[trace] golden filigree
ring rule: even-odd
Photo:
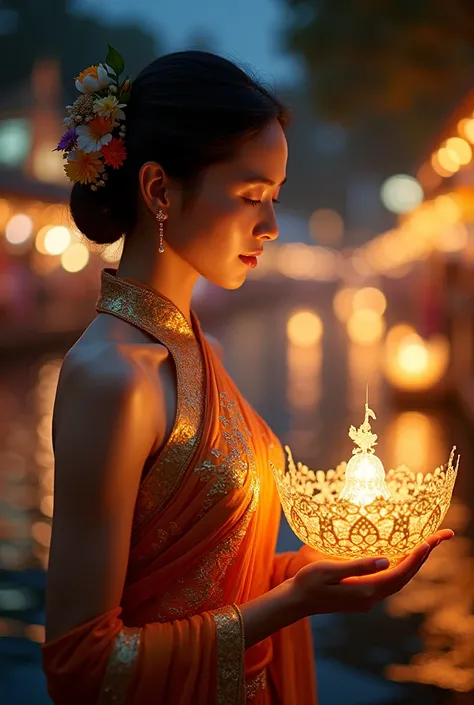
[[[372,432],[369,418],[376,419],[376,416],[373,410],[369,408],[367,401],[365,407],[365,416],[364,421],[357,430],[352,424],[349,431],[349,436],[358,447],[353,449],[353,454],[366,453],[374,453],[374,447],[377,443],[378,436]]]
[[[334,470],[314,472],[300,462],[295,464],[290,450],[287,446],[288,468],[279,468],[270,463],[278,489],[283,509],[292,529],[301,540],[319,551],[328,555],[345,559],[379,555],[387,556],[393,564],[438,529],[443,520],[450,503],[459,464],[459,456],[454,461],[455,447],[451,452],[448,463],[425,475],[411,472],[405,465],[387,473],[386,482],[392,496],[388,499],[378,498],[368,505],[360,506],[338,497],[344,485],[346,463],[342,463]]]

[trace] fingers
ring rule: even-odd
[[[454,532],[450,529],[444,529],[438,531],[434,534],[427,538],[426,541],[430,546],[432,548],[436,547],[440,543],[443,541],[449,540],[454,537]]]
[[[403,580],[403,584],[409,581],[418,571],[422,564],[428,557],[431,551],[442,542],[453,538],[454,532],[450,529],[443,529],[428,537],[425,543],[421,544],[410,553],[400,558],[394,567],[385,573],[381,573],[374,578],[351,577],[343,581],[348,583],[357,582],[363,583],[367,582],[374,583],[374,581],[380,584],[399,579]]]
[[[369,578],[360,577],[358,578],[351,577],[343,581],[345,583],[361,583],[359,584],[369,583],[378,587],[382,588],[386,585],[401,585],[393,590],[399,589],[414,576],[419,569],[422,563],[430,553],[431,548],[428,543],[424,543],[416,548],[393,568],[382,572]]]
[[[319,569],[329,574],[331,579],[328,581],[336,584],[347,578],[369,575],[385,570],[389,565],[389,560],[383,556],[378,558],[366,558],[354,560],[337,562],[335,561],[318,562],[317,564]]]

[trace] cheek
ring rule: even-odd
[[[192,244],[200,249],[204,246],[213,248],[215,253],[235,252],[241,245],[243,240],[247,239],[248,232],[252,233],[251,214],[238,199],[222,198],[202,201],[188,224],[188,230]]]

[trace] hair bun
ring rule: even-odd
[[[114,217],[114,211],[109,201],[107,187],[93,191],[86,185],[75,183],[72,189],[70,199],[70,207],[73,218],[78,229],[92,242],[103,245],[110,244],[119,241],[123,234],[122,229]]]

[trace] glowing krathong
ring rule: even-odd
[[[314,472],[300,462],[295,464],[290,450],[287,446],[288,469],[272,467],[284,512],[293,531],[304,543],[329,556],[345,559],[384,555],[393,565],[439,528],[449,507],[459,465],[459,455],[455,461],[455,446],[451,452],[448,463],[425,475],[412,472],[406,465],[387,472],[374,452],[378,436],[371,431],[370,418],[375,419],[375,415],[366,402],[364,423],[357,429],[352,425],[348,434],[356,445],[349,463],[340,463],[335,470]]]

